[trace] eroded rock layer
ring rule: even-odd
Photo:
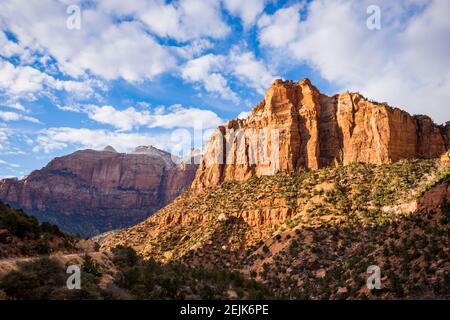
[[[264,99],[252,111],[246,119],[235,119],[218,128],[207,145],[193,184],[194,189],[201,191],[208,187],[216,186],[224,181],[245,180],[252,176],[270,175],[280,171],[296,172],[304,168],[318,169],[327,166],[345,165],[354,162],[381,164],[393,163],[401,159],[420,158],[436,158],[443,154],[450,146],[450,121],[444,126],[437,126],[429,117],[421,115],[413,116],[397,108],[392,108],[386,104],[370,101],[358,93],[346,93],[329,96],[320,93],[307,78],[299,82],[276,80],[266,93]]]
[[[87,236],[113,229],[125,227],[138,223],[176,197],[192,183],[196,169],[196,165],[176,165],[172,160],[170,154],[152,147],[140,147],[130,154],[118,153],[108,146],[104,151],[82,150],[66,156],[53,159],[46,167],[33,172],[22,180],[12,179],[0,180],[0,200],[28,210],[42,220],[48,220],[59,225],[65,230]]]

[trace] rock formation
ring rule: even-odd
[[[129,154],[119,153],[109,146],[102,151],[86,150],[78,151],[69,155],[53,159],[49,164],[40,170],[36,170],[22,180],[12,179],[0,180],[0,200],[25,209],[39,218],[58,224],[65,230],[87,236],[113,229],[133,225],[144,219],[176,197],[192,183],[197,165],[175,164],[170,154],[152,147],[139,147]]]
[[[438,159],[449,146],[449,123],[438,127],[427,116],[412,116],[401,110],[370,101],[357,93],[345,93],[329,97],[320,93],[306,78],[298,83],[278,80],[269,88],[263,101],[256,106],[247,118],[233,120],[217,129],[206,146],[192,188],[144,221],[130,228],[111,233],[101,239],[101,249],[109,250],[119,245],[130,246],[146,259],[241,272],[285,295],[295,298],[347,298],[352,291],[355,297],[368,297],[369,293],[364,280],[367,265],[374,264],[397,271],[410,287],[395,291],[397,274],[382,279],[387,289],[384,297],[404,297],[416,293],[418,275],[426,275],[427,279],[419,284],[428,292],[427,283],[444,283],[443,277],[436,282],[435,271],[427,272],[420,262],[428,259],[439,270],[447,270],[450,264],[446,261],[449,197],[450,199],[448,153]],[[410,269],[398,267],[409,263]]]
[[[346,93],[329,96],[320,93],[307,78],[299,82],[276,80],[266,93],[264,99],[255,107],[247,118],[232,120],[225,125],[218,127],[206,147],[195,179],[193,183],[193,188],[201,191],[208,187],[219,185],[222,181],[237,180],[245,180],[252,176],[270,175],[280,171],[295,172],[305,168],[315,169],[354,162],[362,162],[378,164],[386,164],[409,158],[437,158],[448,149],[450,142],[450,122],[443,126],[436,125],[429,117],[421,115],[413,116],[402,110],[368,100],[359,93]]]
[[[442,166],[446,167],[450,167],[450,150],[447,151],[447,152],[443,154],[440,160]]]

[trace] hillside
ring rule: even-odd
[[[56,226],[45,222],[40,224],[36,218],[28,215],[22,210],[13,208],[6,204],[0,203],[0,258],[24,256],[45,255],[57,252],[72,252],[76,250],[76,244],[78,239],[64,233]]]
[[[202,267],[190,268],[178,263],[163,264],[152,260],[143,260],[130,247],[117,247],[109,253],[99,252],[93,252],[85,254],[62,255],[32,259],[18,263],[16,267],[6,272],[0,272],[0,299],[25,300],[55,299],[60,300],[66,300],[130,299],[245,299],[266,299],[272,297],[272,293],[262,285],[253,280],[247,279],[237,272],[231,272],[221,269],[208,270]],[[66,286],[67,275],[66,270],[68,266],[74,264],[79,265],[81,269],[81,288],[77,290],[68,290]]]
[[[200,196],[193,190],[188,191],[146,221],[106,238],[102,246],[105,250],[120,245],[130,245],[145,257],[165,262],[180,261],[189,266],[219,267],[238,271],[268,286],[280,297],[303,298],[362,298],[371,295],[365,287],[366,269],[371,264],[378,264],[382,269],[384,290],[375,292],[378,297],[393,298],[435,296],[447,296],[449,292],[449,207],[445,200],[450,199],[450,169],[435,160],[403,160],[389,165],[381,165],[358,163],[338,167],[261,177],[253,177],[244,182],[225,182],[221,186],[208,189]]]
[[[81,150],[65,156],[56,158],[43,168],[35,171],[21,180],[13,179],[0,180],[0,200],[27,211],[35,216],[41,221],[47,221],[56,224],[66,231],[84,236],[90,236],[110,230],[126,227],[138,223],[173,199],[190,185],[195,175],[196,165],[177,165],[170,154],[150,146],[140,146],[129,154],[116,152],[111,146],[102,151],[90,150]]]

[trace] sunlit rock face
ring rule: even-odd
[[[346,93],[329,96],[322,94],[307,78],[298,82],[276,80],[267,91],[264,98],[245,119],[233,119],[225,125],[218,127],[207,145],[193,184],[194,189],[201,191],[208,187],[219,185],[224,181],[235,180],[242,181],[254,176],[268,175],[280,172],[295,172],[306,168],[313,169],[355,162],[363,162],[379,164],[391,163],[406,158],[436,158],[446,151],[450,144],[449,122],[444,126],[438,126],[426,115],[413,116],[402,110],[369,100],[358,93]]]
[[[196,165],[176,164],[169,153],[151,147],[139,147],[130,154],[118,153],[111,147],[107,147],[103,151],[87,150],[78,151],[72,154],[54,159],[46,166],[40,170],[36,170],[22,180],[6,179],[0,181],[0,200],[4,201],[25,209],[41,219],[53,222],[61,226],[65,230],[87,236],[113,229],[125,227],[138,223],[169,202],[190,186],[195,175]]]

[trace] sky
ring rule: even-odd
[[[450,0],[315,0],[309,1],[243,0],[180,0],[174,1],[152,0],[145,1],[99,0],[0,0],[0,177],[22,177],[43,166],[53,158],[81,149],[101,149],[110,144],[120,152],[128,152],[138,145],[152,145],[179,155],[185,154],[190,147],[201,147],[216,126],[236,117],[243,117],[264,96],[264,92],[276,78],[298,80],[308,77],[325,95],[356,90],[372,100],[385,102],[414,114],[428,114],[437,124],[449,120],[450,82]]]

